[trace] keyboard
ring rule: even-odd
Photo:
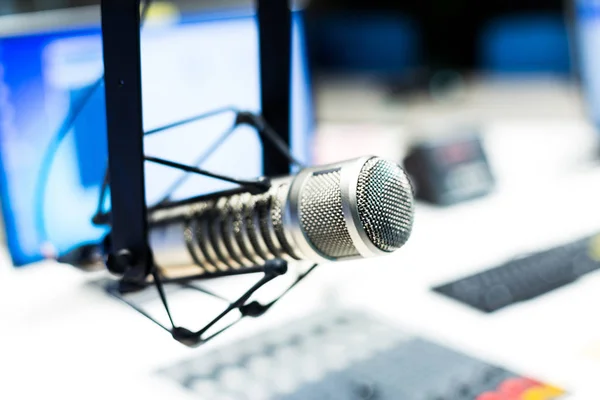
[[[491,269],[450,282],[434,288],[433,290],[484,312],[490,313],[513,304],[535,298],[573,282],[583,276],[600,269],[600,235],[596,235],[509,261]]]
[[[565,398],[564,390],[476,358],[405,331],[369,315],[351,310],[340,309],[327,311],[297,320],[177,363],[157,372],[161,377],[185,389],[199,399],[218,400],[487,400],[499,398],[512,400],[531,399],[553,400]]]

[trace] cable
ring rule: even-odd
[[[51,168],[57,152],[65,138],[71,129],[75,121],[96,91],[104,82],[104,73],[88,89],[71,109],[58,130],[48,144],[42,159],[34,191],[35,211],[34,222],[42,245],[48,242],[48,236],[45,224],[44,215],[44,206],[48,180]],[[140,16],[140,27],[142,27],[148,13],[152,0],[145,0]]]
[[[207,118],[226,112],[232,112],[239,115],[239,110],[233,107],[229,106],[228,107],[224,107],[207,112],[191,117],[172,123],[163,126],[144,132],[144,136],[150,135],[171,129]]]
[[[77,118],[89,100],[95,92],[104,83],[103,74],[86,92],[70,111],[69,115],[63,122],[56,134],[51,139],[43,156],[36,184],[34,196],[35,206],[35,220],[36,230],[43,244],[47,242],[47,233],[44,218],[44,207],[46,190],[52,164],[59,148]]]
[[[189,118],[162,126],[146,132],[143,135],[149,135],[157,133],[206,118],[229,111],[238,113],[236,109],[232,107],[225,107],[214,110]],[[100,188],[99,196],[96,211],[92,219],[92,223],[96,225],[106,225],[103,208],[110,181],[109,170],[107,165],[105,172],[103,181]],[[234,131],[237,125],[235,122],[230,128],[226,131],[201,155],[191,165],[198,166],[204,162]],[[169,186],[165,193],[156,204],[160,204],[169,200],[173,192],[187,180],[189,176],[184,174],[179,179]]]
[[[236,119],[233,125],[226,131],[201,155],[190,165],[197,167],[202,164],[216,149],[222,145],[225,141],[235,130],[240,124],[246,124],[254,127],[262,138],[271,142],[276,148],[280,152],[287,158],[289,162],[303,168],[306,166],[293,156],[286,145],[262,116],[246,111],[241,111],[231,106],[220,108],[152,129],[144,133],[144,135],[150,135],[158,133],[227,112],[232,112],[236,113]],[[92,223],[103,225],[104,221],[102,209],[109,182],[108,171],[108,167],[105,172],[105,177],[102,183],[96,212],[92,219]],[[161,204],[169,200],[173,192],[185,182],[189,176],[185,174],[168,187],[161,199],[155,204]],[[213,177],[220,178],[214,174]]]
[[[262,177],[255,180],[247,180],[235,178],[228,176],[212,172],[195,167],[160,158],[149,156],[144,156],[144,160],[158,164],[205,176],[237,184],[243,186],[256,189],[257,193],[263,193],[270,189],[270,181],[268,178]],[[254,193],[252,190],[250,193]]]
[[[215,110],[162,126],[146,132],[145,135],[153,134],[177,127],[216,115],[220,113],[231,111],[236,113],[236,120],[232,126],[226,131],[201,155],[191,165],[198,166],[204,162],[213,152],[217,150],[234,131],[240,124],[247,124],[255,128],[261,138],[270,141],[276,148],[280,152],[287,158],[289,162],[303,168],[307,167],[292,155],[287,146],[262,116],[246,111],[240,111],[232,107],[224,107]],[[171,195],[177,188],[183,184],[188,177],[187,173],[181,177],[170,186],[162,197],[156,204],[161,204],[170,200]],[[100,199],[99,204],[103,201]]]
[[[96,211],[92,219],[92,223],[100,215],[103,213],[103,207],[110,180],[110,177],[108,168],[105,168],[104,178],[103,179],[100,190]]]
[[[234,124],[215,141],[207,150],[196,159],[194,161],[191,165],[198,166],[205,162],[212,153],[218,149],[218,147],[228,139],[235,130],[236,125]],[[156,204],[163,204],[171,199],[171,196],[175,191],[178,188],[189,178],[189,174],[183,174],[180,178],[175,181],[165,192],[161,199]]]
[[[239,123],[245,122],[243,118],[247,118],[251,121],[250,125],[256,128],[260,136],[268,140],[292,163],[301,168],[305,168],[306,165],[293,156],[290,151],[288,146],[268,123],[262,115],[258,115],[251,113],[241,113],[239,117],[240,121]]]

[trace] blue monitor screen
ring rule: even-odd
[[[69,112],[80,103],[103,73],[101,37],[99,24],[82,28],[57,30],[0,37],[0,152],[1,198],[8,245],[15,266],[39,260],[51,253],[61,254],[82,243],[98,240],[108,231],[91,223],[97,204],[107,158],[104,87],[98,87],[86,103],[48,168],[48,180],[42,197],[36,186],[44,154]],[[237,12],[188,15],[168,24],[150,25],[142,30],[143,122],[145,131],[226,106],[260,112],[260,89],[257,22],[254,14]],[[262,173],[262,149],[256,133],[252,128],[241,126],[232,131],[214,153],[206,153],[233,124],[234,112],[224,113],[144,138],[145,153],[192,165],[204,155],[202,168],[239,177],[256,177]],[[292,151],[299,158],[307,161],[312,119],[308,75],[301,17],[294,12],[292,58]],[[146,201],[151,205],[163,197],[168,189],[182,176],[182,172],[162,166],[146,163]],[[174,192],[173,198],[178,199],[230,188],[229,183],[193,175]]]
[[[599,130],[600,128],[600,39],[600,2],[593,0],[577,0],[577,42],[578,60],[580,65],[581,81],[587,104],[588,114]]]

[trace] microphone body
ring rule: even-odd
[[[407,241],[411,233],[414,210],[413,192],[406,174],[397,164],[375,157],[364,157],[339,163],[303,169],[297,175],[273,179],[271,189],[262,194],[238,193],[152,211],[149,215],[149,242],[155,264],[164,271],[181,267],[197,266],[197,274],[222,273],[260,265],[271,259],[300,260],[323,262],[375,256],[394,252]]]

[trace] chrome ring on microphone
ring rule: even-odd
[[[359,216],[357,190],[359,177],[364,166],[374,156],[366,156],[345,164],[341,169],[341,175],[340,186],[342,198],[342,209],[346,222],[346,226],[351,237],[354,245],[362,257],[369,257],[387,254],[384,250],[382,250],[372,243],[365,230]]]

